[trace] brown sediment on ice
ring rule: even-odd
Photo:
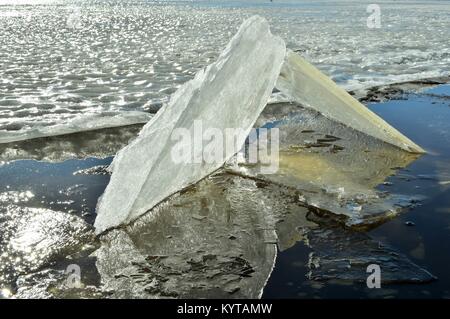
[[[333,121],[315,111],[294,103],[269,104],[262,114],[258,124],[270,122],[271,127],[279,128],[279,152],[270,161],[278,164],[278,170],[268,174],[263,173],[264,164],[250,164],[240,160],[238,155],[224,167],[229,172],[295,189],[304,203],[323,212],[330,212],[330,216],[337,216],[346,226],[354,228],[367,228],[378,224],[397,215],[407,207],[413,206],[420,200],[415,196],[404,196],[379,192],[375,188],[396,172],[400,167],[405,167],[417,159],[420,155],[401,151],[396,147],[348,127],[344,124]],[[289,110],[286,112],[279,112],[279,110]]]

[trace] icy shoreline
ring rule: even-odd
[[[66,138],[70,140],[70,136],[84,133],[91,134],[99,133],[103,130],[119,130],[131,126],[144,125],[157,113],[159,109],[154,109],[151,113],[139,112],[134,113],[129,111],[114,115],[111,117],[99,115],[100,122],[93,118],[88,117],[69,125],[59,125],[60,129],[53,130],[53,128],[38,130],[31,134],[26,133],[17,133],[7,136],[0,140],[0,150],[19,144],[43,143],[47,140],[54,138],[62,140]],[[440,76],[441,77],[419,78],[402,82],[396,82],[382,85],[378,85],[362,89],[351,90],[346,91],[362,103],[377,102],[382,102],[391,99],[395,99],[403,94],[415,92],[419,93],[425,89],[450,82],[450,77]],[[288,102],[292,100],[278,91],[271,95],[268,101],[268,105],[283,102]],[[28,158],[33,155],[20,155],[8,157],[4,156],[4,152],[0,152],[0,159],[5,160],[9,160]],[[45,160],[54,161],[58,161],[70,158],[71,156],[61,156],[61,158],[55,157],[54,159],[49,157]],[[78,158],[83,155],[73,154],[72,158]],[[116,152],[111,153],[105,153],[105,155],[112,155]]]
[[[56,162],[60,162],[71,159],[81,159],[91,157],[102,158],[114,155],[130,141],[135,138],[144,124],[139,124],[72,133],[72,134],[44,137],[16,142],[0,144],[0,161],[6,162],[24,159],[32,159],[40,161]],[[401,97],[406,94],[412,93],[416,93],[420,94],[423,90],[450,82],[450,78],[442,77],[437,78],[427,78],[409,82],[394,83],[390,85],[375,87],[367,91],[348,91],[362,103],[383,102]],[[268,105],[283,102],[288,102],[289,98],[281,97],[276,93],[269,101]]]

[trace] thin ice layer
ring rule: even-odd
[[[171,138],[174,129],[181,128],[187,129],[192,137],[194,129],[192,126],[195,120],[202,120],[203,132],[209,129],[217,129],[223,132],[227,128],[241,128],[245,134],[238,135],[233,147],[225,148],[223,159],[225,161],[235,154],[243,144],[254,123],[266,104],[280,71],[286,51],[284,41],[270,34],[268,22],[260,17],[252,17],[244,22],[240,29],[227,46],[216,62],[198,73],[193,80],[186,83],[171,97],[171,101],[145,126],[136,140],[118,153],[113,163],[113,173],[109,184],[98,205],[97,216],[95,224],[97,233],[133,220],[146,212],[168,196],[201,179],[222,166],[223,162],[215,161],[211,163],[191,161],[176,163],[170,154],[177,142]]]
[[[425,151],[359,102],[320,71],[294,52],[288,50],[286,57],[280,76],[277,83],[277,88],[284,93],[292,97],[297,102],[314,109],[329,118],[344,124],[354,129],[410,152],[419,153],[424,153]]]
[[[97,130],[108,128],[120,127],[129,125],[147,123],[153,115],[148,113],[139,111],[126,111],[128,112],[115,113],[111,112],[109,115],[107,112],[100,114],[88,115],[75,119],[69,121],[65,121],[59,124],[46,126],[37,126],[31,129],[21,129],[14,131],[7,131],[0,129],[0,144],[16,142],[45,137],[50,137]]]
[[[30,139],[25,140],[18,142],[0,144],[0,161],[8,161],[24,159],[32,159],[40,161],[59,162],[75,158],[86,158],[90,157],[103,158],[114,155],[122,148],[128,144],[130,140],[134,139],[142,128],[143,124],[138,124],[134,125],[124,126],[110,128],[86,131],[71,134]]]
[[[274,206],[280,211],[286,208],[286,202],[281,200],[274,202],[272,206],[267,205],[268,196],[272,196],[270,191],[256,188],[251,180],[230,176],[218,176],[214,178],[206,178],[181,195],[176,194],[170,197],[163,205],[159,205],[132,225],[121,229],[113,230],[101,237],[102,247],[95,252],[96,264],[103,285],[102,290],[111,292],[110,298],[259,298],[275,263],[276,251],[272,213]]]

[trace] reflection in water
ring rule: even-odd
[[[102,238],[102,247],[96,252],[97,266],[105,289],[113,292],[112,297],[182,297],[205,297],[220,298],[259,297],[273,268],[276,254],[275,243],[280,250],[288,249],[298,241],[304,241],[312,250],[308,264],[310,269],[309,278],[313,280],[339,279],[345,281],[365,281],[367,277],[366,267],[374,262],[383,268],[382,283],[407,282],[426,282],[434,280],[433,276],[390,248],[379,244],[366,235],[337,227],[328,219],[322,219],[299,201],[297,194],[288,188],[227,174],[219,174],[204,180],[181,194],[174,196],[132,225],[123,229],[112,231]]]

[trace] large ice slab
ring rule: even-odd
[[[351,96],[328,77],[297,54],[291,51],[287,51],[286,58],[276,85],[279,90],[293,98],[297,102],[314,109],[329,118],[344,124],[354,129],[410,152],[419,153],[425,153],[423,149],[394,128]]]
[[[194,120],[202,120],[203,130],[214,129],[223,131],[227,128],[241,128],[245,134],[238,136],[233,147],[227,147],[224,153],[224,161],[228,159],[238,151],[267,102],[280,71],[286,51],[284,41],[270,34],[268,22],[259,16],[246,20],[215,63],[196,74],[195,78],[185,84],[172,96],[170,101],[142,130],[139,137],[117,154],[113,163],[113,171],[110,183],[99,202],[95,224],[97,233],[133,220],[143,214],[170,195],[201,179],[222,166],[224,162],[175,163],[171,157],[171,151],[177,142],[171,139],[172,131],[177,128],[187,128],[192,135],[194,130],[193,125]]]

